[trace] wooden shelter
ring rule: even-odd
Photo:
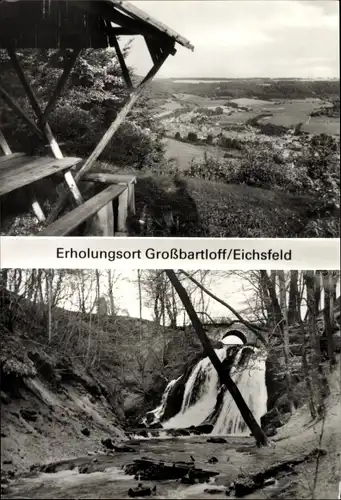
[[[46,218],[33,192],[32,206],[37,218],[46,225],[39,235],[56,235],[60,236],[72,234],[83,222],[96,219],[100,221],[100,235],[125,234],[127,214],[134,211],[134,189],[135,177],[90,173],[91,168],[120,126],[144,89],[156,74],[169,56],[176,53],[176,43],[193,51],[193,46],[183,37],[127,2],[119,0],[0,0],[0,48],[6,49],[12,65],[21,83],[36,118],[35,122],[23,111],[11,95],[10,90],[0,85],[0,98],[39,138],[50,146],[53,157],[30,157],[21,153],[13,153],[0,128],[0,148],[4,154],[0,158],[0,196],[28,187],[34,182],[60,172],[64,174],[65,184],[59,195],[59,200]],[[130,91],[128,99],[96,147],[87,159],[64,157],[48,122],[48,118],[62,92],[82,48],[104,49],[110,47],[115,49],[125,82]],[[17,50],[25,48],[54,49],[71,49],[62,74],[46,106],[43,110],[17,56]],[[121,36],[139,36],[144,38],[153,63],[151,69],[138,85],[134,88],[120,45]],[[79,180],[101,184],[102,188],[95,196],[85,202],[78,185]],[[76,206],[73,210],[59,217],[71,197]],[[119,205],[115,212],[113,202]]]

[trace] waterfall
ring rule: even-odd
[[[166,407],[168,396],[171,390],[175,385],[181,377],[177,379],[171,380],[166,387],[164,392],[162,398],[161,402],[159,406],[153,410],[148,412],[145,418],[141,421],[145,424],[149,424],[150,425],[156,422],[159,422],[163,415],[166,408]]]
[[[221,385],[217,373],[207,356],[194,366],[186,382],[180,411],[166,422],[161,419],[167,407],[168,396],[181,377],[170,382],[166,388],[160,405],[152,412],[155,418],[162,422],[163,428],[187,428],[191,426],[197,426],[203,423],[212,423],[213,427],[212,434],[249,434],[249,431],[233,399],[225,387]],[[267,392],[265,382],[265,366],[266,356],[262,350],[254,347],[242,345],[227,345],[215,351],[221,362],[228,363],[231,377],[237,385],[245,401],[249,407],[258,423],[267,410]]]

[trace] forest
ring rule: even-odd
[[[223,394],[237,405],[226,412],[232,420],[237,418],[243,434],[252,448],[270,450],[280,470],[284,463],[282,446],[289,447],[296,458],[308,461],[319,483],[314,488],[326,488],[323,470],[334,471],[334,451],[325,444],[339,439],[335,425],[340,355],[340,318],[339,273],[328,271],[259,271],[237,272],[190,271],[136,271],[127,278],[134,287],[125,292],[122,279],[116,271],[50,270],[2,270],[1,303],[1,337],[4,348],[1,353],[2,419],[4,423],[3,458],[11,464],[3,474],[18,476],[35,462],[37,474],[44,467],[36,453],[52,446],[54,450],[50,458],[51,464],[70,456],[70,444],[80,458],[90,448],[95,455],[108,446],[105,456],[128,466],[137,443],[142,439],[148,455],[153,454],[151,446],[155,439],[158,447],[171,446],[167,453],[174,453],[178,460],[187,460],[178,447],[184,438],[197,450],[199,466],[207,462],[202,456],[205,439],[211,439],[211,446],[226,442],[225,450],[236,447],[234,433],[219,432],[216,439],[214,412],[219,416],[222,410],[217,393],[210,417],[199,425],[172,429],[167,423],[172,416],[186,418],[186,411],[178,406],[191,385],[190,376],[201,366],[206,368],[196,382],[201,389],[191,405],[207,405],[203,380],[215,371]],[[256,393],[252,395],[242,380],[247,371],[240,357],[241,352],[251,363],[260,366],[259,356],[265,356],[264,375],[250,371]],[[248,290],[242,309],[233,305],[233,296],[227,291],[240,282]],[[247,343],[231,346],[224,343],[223,332],[245,332]],[[33,426],[33,435],[20,445],[22,458],[17,455],[12,433],[15,428],[20,443],[28,425]],[[119,306],[122,296],[127,293],[133,303],[133,290],[136,296],[133,316]],[[157,477],[148,473],[145,462],[139,464],[146,482],[164,480],[160,470]],[[123,455],[110,456],[111,447],[132,446],[125,460]],[[151,413],[160,416],[150,429],[143,416]],[[232,474],[230,467],[217,464],[219,474]],[[262,473],[267,474],[266,453],[260,460]],[[264,403],[260,395],[266,390],[265,408],[259,419],[259,409]],[[298,425],[302,425],[302,433],[307,441],[302,442],[297,436]],[[237,475],[245,490],[249,476],[242,478]],[[252,491],[264,487],[253,479]],[[219,304],[219,317],[214,311],[212,304]],[[52,429],[46,426],[46,417],[54,424]],[[216,455],[221,451],[211,448],[207,452]],[[225,482],[224,496],[232,481]],[[60,441],[61,418],[65,422]],[[173,439],[164,441],[164,433]],[[304,416],[306,423],[297,424]],[[189,484],[202,484],[199,479]],[[312,498],[308,492],[303,498]]]

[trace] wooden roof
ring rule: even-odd
[[[177,43],[191,50],[195,49],[188,40],[128,2],[119,0],[0,0],[0,44],[5,45],[10,45],[15,48],[104,48],[112,46],[112,40],[114,36],[126,35],[130,36],[141,35],[150,41],[162,46],[173,46]]]

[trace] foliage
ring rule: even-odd
[[[80,53],[69,81],[65,89],[49,119],[51,127],[62,144],[62,149],[70,155],[86,156],[90,154],[118,112],[128,95],[115,54],[112,50],[101,50],[85,49]],[[120,165],[129,165],[139,169],[148,164],[157,163],[163,155],[163,148],[158,130],[154,129],[153,121],[148,108],[148,97],[143,97],[138,103],[127,121],[121,126],[112,142],[103,152],[102,159]],[[68,56],[68,51],[42,50],[24,50],[20,56],[24,69],[43,107],[47,104],[49,98],[62,71],[63,62]],[[47,151],[41,148],[30,130],[4,108],[1,115],[10,141],[19,143],[20,149],[30,151],[33,144],[40,151]],[[27,102],[22,94],[12,71],[1,72],[1,81],[6,88],[12,87],[11,92],[19,101],[24,110],[33,117]],[[129,46],[124,52],[129,53]]]

